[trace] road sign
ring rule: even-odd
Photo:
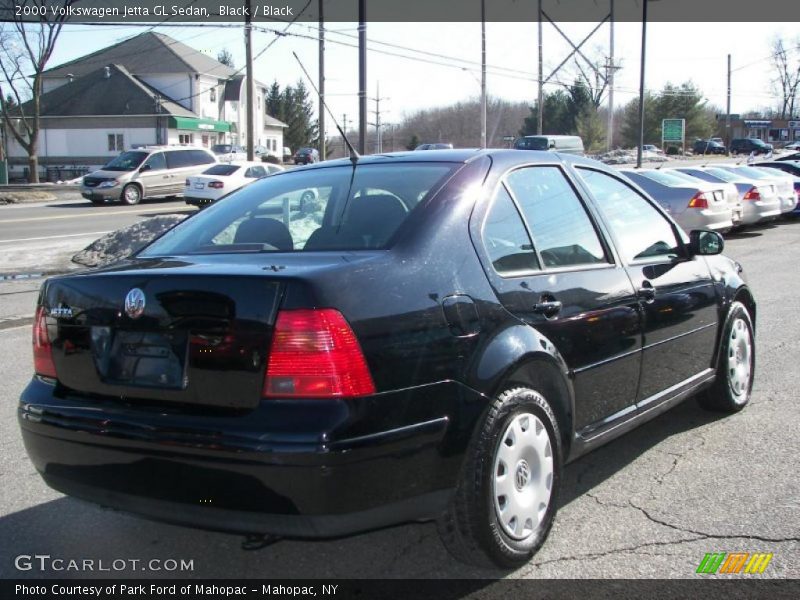
[[[662,119],[662,142],[674,142],[683,143],[685,135],[685,119]]]
[[[502,137],[503,141],[508,142],[512,142],[516,139],[515,136],[507,135]]]

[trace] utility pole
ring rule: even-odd
[[[608,100],[607,135],[607,152],[613,149],[614,109],[614,74],[616,69],[614,51],[615,42],[614,37],[614,0],[610,0],[610,38],[609,55],[606,78],[607,78],[609,91]]]
[[[376,97],[374,99],[376,108],[374,112],[375,116],[375,123],[371,123],[376,127],[375,150],[376,153],[382,153],[382,130],[380,104],[381,100],[387,100],[390,98],[382,97],[380,95],[380,85],[377,81],[376,92]]]
[[[648,0],[642,0],[642,28],[641,51],[640,78],[639,101],[639,135],[637,151],[637,158],[636,167],[641,169],[642,161],[644,138],[644,103],[645,81],[646,40],[647,14],[647,10]]]
[[[325,47],[324,13],[323,0],[319,0],[318,4],[319,12],[319,76],[318,80],[319,98],[318,118],[319,132],[319,152],[320,160],[326,160],[325,114],[324,102],[325,90],[325,67],[324,63]]]
[[[254,133],[253,78],[252,37],[251,12],[251,0],[246,0],[245,21],[245,43],[246,65],[246,124],[247,146],[247,161],[254,161]]]
[[[538,80],[539,84],[538,91],[538,111],[537,134],[541,135],[543,130],[543,85],[544,81],[543,68],[543,46],[542,35],[543,31],[542,20],[543,16],[542,5],[542,0],[538,0]]]
[[[366,30],[366,0],[359,0],[359,24],[358,28],[359,64],[359,142],[358,152],[362,155],[366,153],[367,113],[367,94],[366,87],[367,83]]]
[[[486,27],[485,0],[481,0],[481,43],[482,47],[481,54],[481,148],[487,148],[487,106],[486,83]]]
[[[727,54],[727,103],[726,110],[725,133],[725,138],[726,148],[730,148],[731,135],[730,131],[731,127],[731,93],[732,89],[731,80],[731,54]]]

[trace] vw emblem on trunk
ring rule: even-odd
[[[124,307],[127,316],[133,319],[140,317],[144,311],[146,303],[144,292],[138,288],[133,288],[128,293],[125,299]]]

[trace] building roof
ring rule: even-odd
[[[283,127],[287,127],[289,126],[285,123],[265,113],[264,118],[264,126]]]
[[[183,73],[190,72],[210,75],[223,79],[236,75],[235,70],[177,40],[163,34],[150,31],[128,39],[116,44],[44,71],[42,76],[46,78],[64,78],[70,73],[77,78],[83,76],[109,64],[116,64],[124,67],[131,73],[142,75],[158,73]]]
[[[108,65],[108,78],[105,66],[41,95],[41,116],[47,117],[148,115],[157,114],[155,97],[159,96],[161,109],[159,114],[178,116],[197,117],[194,113],[183,107],[133,76],[125,67],[117,64]]]

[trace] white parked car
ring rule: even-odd
[[[187,178],[185,182],[184,197],[187,204],[203,207],[257,179],[283,171],[283,167],[268,163],[240,161],[229,162],[216,164],[204,171],[199,175]]]
[[[243,161],[247,160],[247,150],[243,147],[231,144],[216,144],[211,147],[211,151],[215,154],[220,162]]]

